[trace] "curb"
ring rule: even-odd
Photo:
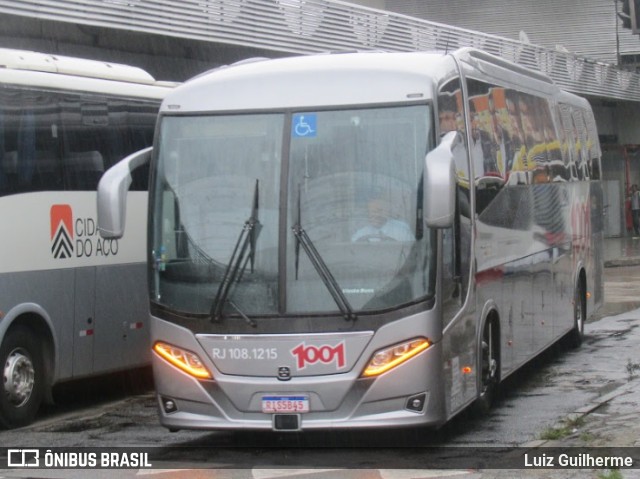
[[[585,417],[609,402],[618,397],[629,393],[634,389],[634,385],[627,383],[602,396],[593,399],[587,404],[571,413],[565,418],[559,420],[560,423],[563,419],[569,418],[573,420]],[[536,448],[550,446],[562,447],[563,439],[555,439],[551,440],[545,439],[536,439],[520,445],[520,447],[531,448]]]
[[[604,268],[611,268],[629,266],[636,266],[640,265],[640,257],[633,257],[629,258],[625,258],[612,260],[608,260],[604,261]]]

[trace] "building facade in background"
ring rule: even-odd
[[[540,0],[533,2],[529,0],[486,0],[480,1],[466,0],[371,0],[371,6],[410,16],[513,39],[520,39],[523,31],[531,43],[553,49],[565,49],[578,55],[611,64],[618,64],[619,56],[623,66],[633,63],[640,50],[640,38],[629,30],[622,28],[622,22],[616,13],[621,10],[621,3],[617,0],[586,0],[563,2],[552,0]],[[368,0],[359,0],[362,4]]]

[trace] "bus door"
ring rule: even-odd
[[[138,287],[147,283],[145,263],[130,264],[98,267],[96,278],[97,297],[96,304],[96,333],[101,337],[95,348],[94,359],[95,370],[104,372],[131,367],[135,367],[150,363],[149,324],[147,314],[141,314],[148,306],[148,297],[146,289]]]

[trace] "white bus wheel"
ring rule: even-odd
[[[2,375],[2,380],[0,386],[0,425],[9,428],[24,426],[32,421],[37,412],[42,400],[44,388],[43,362],[39,342],[26,328],[18,327],[9,330],[0,347],[0,371]]]

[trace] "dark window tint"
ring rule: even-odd
[[[29,90],[10,87],[0,87],[0,195],[33,191],[64,190],[95,190],[99,180],[105,170],[129,154],[151,145],[159,102]],[[146,190],[148,182],[148,168],[134,173],[132,190]]]
[[[38,92],[14,90],[0,88],[0,171],[0,194],[4,195],[14,193],[44,190],[63,190],[62,169],[60,161],[60,144],[59,111],[56,97]]]
[[[70,190],[95,190],[104,171],[131,153],[151,145],[158,105],[153,103],[120,99],[84,97],[80,98],[66,96],[61,105],[61,116],[64,132],[64,151],[65,183]],[[145,190],[147,186],[148,171],[135,173],[132,185],[133,190]]]

